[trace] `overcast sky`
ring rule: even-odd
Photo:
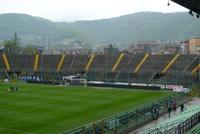
[[[43,17],[54,21],[67,21],[86,20],[90,20],[108,18],[115,17],[127,14],[138,12],[146,11],[167,12],[173,12],[186,11],[188,10],[172,2],[170,2],[171,4],[168,8],[167,4],[167,0],[0,0],[0,13],[21,13],[30,14],[30,15]]]

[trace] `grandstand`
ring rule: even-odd
[[[78,75],[83,78],[85,78],[89,81],[99,81],[114,82],[137,83],[144,83],[149,84],[153,83],[162,84],[174,84],[183,85],[187,86],[198,82],[199,78],[199,55],[182,55],[178,54],[172,55],[161,55],[139,54],[141,55],[125,54],[124,53],[113,55],[98,55],[94,54],[88,55],[7,55],[2,52],[0,60],[0,70],[1,78],[7,78],[7,73],[10,75],[16,74],[21,75],[36,75],[45,80],[60,80],[62,76],[73,75]]]

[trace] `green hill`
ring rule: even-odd
[[[196,36],[200,36],[200,20],[194,17],[192,17],[186,13],[171,13],[167,14],[151,12],[144,12],[142,13],[137,13],[119,17],[117,18],[103,20],[93,21],[81,21],[74,24],[77,29],[82,33],[96,42],[101,43],[129,44],[136,41],[147,40],[159,40],[165,42],[169,40],[174,40],[172,41],[181,40],[187,39]]]
[[[29,15],[23,14],[3,14],[1,15],[0,16],[0,40],[4,40],[9,39],[13,37],[14,32],[17,32],[19,36],[21,39],[22,44],[27,45],[35,45],[44,46],[47,41],[50,46],[60,46],[69,45],[78,42],[86,43],[89,44],[86,39],[83,38],[83,35],[71,28],[65,23],[58,22],[54,22],[38,17],[34,17]]]
[[[61,22],[53,22],[42,18],[36,17],[31,16],[23,14],[0,14],[0,40],[8,39],[12,37],[14,32],[18,33],[21,40],[24,45],[30,44],[44,46],[47,41],[50,46],[72,46],[77,45],[87,47],[96,45],[109,44],[117,44],[122,46],[121,44],[127,45],[133,43],[137,41],[146,40],[159,40],[165,42],[169,40],[178,41],[187,39],[193,37],[200,36],[200,20],[185,13],[168,13],[166,14],[154,12],[140,12],[142,13],[137,13],[123,16],[115,18],[99,20],[91,21],[78,21],[73,23]]]

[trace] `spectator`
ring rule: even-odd
[[[168,111],[169,117],[169,119],[171,114],[172,108],[171,107],[168,107]]]
[[[156,111],[155,110],[157,109],[153,108],[152,111],[152,116],[154,121],[156,118]]]
[[[173,102],[173,110],[176,111],[177,106],[176,99],[174,99]]]
[[[159,109],[157,108],[155,109],[156,119],[158,119],[159,115]]]
[[[182,104],[180,105],[181,111],[182,113],[184,109],[184,104]]]

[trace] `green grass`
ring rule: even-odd
[[[20,90],[18,93],[11,93],[7,91],[11,83],[0,83],[0,133],[5,134],[24,134],[28,133],[43,134],[54,134],[86,124],[115,114],[133,108],[142,104],[147,103],[159,98],[167,96],[171,94],[171,92],[161,91],[157,91],[135,90],[125,89],[97,88],[73,86],[63,87],[44,85],[37,85],[22,83],[12,83],[12,85],[17,85]]]
[[[192,97],[199,97],[200,99],[200,85],[194,85],[192,88],[191,92],[188,94]]]

